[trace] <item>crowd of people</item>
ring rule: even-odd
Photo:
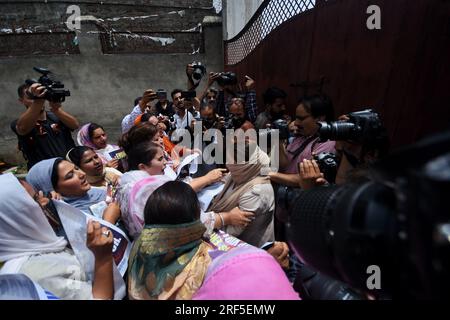
[[[302,299],[294,283],[302,263],[289,248],[282,227],[289,219],[277,210],[276,191],[279,186],[289,186],[306,190],[335,183],[345,183],[373,159],[383,155],[385,145],[375,145],[368,149],[347,141],[322,141],[318,134],[320,121],[334,121],[333,103],[326,95],[318,94],[300,99],[293,115],[288,114],[286,103],[287,94],[280,88],[270,87],[262,94],[264,106],[259,109],[256,103],[255,80],[247,77],[241,93],[235,84],[218,84],[218,89],[212,87],[220,74],[211,72],[205,90],[200,95],[192,94],[195,87],[191,79],[193,66],[188,64],[186,71],[188,78],[188,90],[174,89],[169,102],[166,90],[148,89],[134,101],[134,107],[121,123],[122,136],[116,144],[110,142],[103,125],[92,122],[81,125],[75,117],[64,110],[61,103],[43,99],[47,89],[39,83],[21,85],[18,89],[19,100],[27,109],[11,125],[28,166],[26,178],[20,181],[11,174],[1,175],[0,228],[0,278],[19,274],[24,275],[59,299]],[[186,131],[193,135],[195,125],[201,123],[203,133],[210,129],[225,136],[226,130],[268,130],[281,119],[289,131],[287,136],[269,150],[259,147],[258,142],[247,138],[243,141],[228,139],[222,147],[227,163],[194,163],[196,157],[203,157],[203,149],[216,141],[203,142],[200,150],[193,144],[186,146],[174,138]],[[322,153],[334,153],[340,161],[335,181],[328,181],[313,157]],[[130,246],[118,263],[115,253],[117,231],[129,240]],[[279,170],[273,170],[270,159],[273,152],[279,153]],[[186,166],[182,163],[190,155],[193,160]],[[84,222],[76,227],[73,221],[78,219]],[[76,133],[76,144],[71,133]]]

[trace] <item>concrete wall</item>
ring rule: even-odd
[[[96,26],[83,24],[83,33],[78,35],[80,50],[81,54],[63,55],[10,57],[0,58],[0,89],[2,93],[0,103],[0,159],[12,163],[24,162],[21,153],[17,151],[17,138],[10,129],[10,122],[17,118],[25,109],[17,100],[17,88],[26,78],[38,78],[38,74],[32,70],[32,66],[39,66],[46,67],[55,72],[71,92],[64,105],[64,109],[77,117],[82,124],[90,121],[94,121],[104,126],[112,142],[116,142],[120,134],[120,124],[123,117],[132,110],[134,99],[139,96],[148,88],[158,89],[163,88],[170,92],[173,88],[186,88],[185,65],[193,61],[202,61],[207,67],[208,71],[223,71],[222,26],[217,17],[213,17],[210,22],[203,24],[204,52],[195,54],[102,54],[98,35],[85,33],[86,30],[92,29]],[[199,88],[203,89],[203,82]]]
[[[228,40],[232,38],[240,32],[251,18],[255,12],[264,1],[265,0],[223,0],[224,29],[224,39]]]

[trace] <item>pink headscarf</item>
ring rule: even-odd
[[[117,196],[121,207],[122,219],[129,233],[133,238],[137,238],[140,234],[144,226],[144,209],[147,201],[151,194],[158,188],[170,180],[166,177],[161,175],[150,176],[145,172],[139,170],[128,172],[122,176]]]
[[[93,150],[97,150],[99,148],[95,146],[95,145],[91,140],[89,136],[89,127],[91,124],[92,123],[88,123],[83,126],[82,126],[77,135],[77,141],[79,145],[89,147],[93,149]]]
[[[202,286],[193,298],[195,300],[300,300],[299,294],[295,292],[277,261],[269,254],[266,251],[250,246],[236,248],[214,259],[210,266]]]

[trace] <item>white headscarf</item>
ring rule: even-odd
[[[2,186],[2,192],[0,192],[0,261],[4,262],[9,260],[38,254],[63,251],[67,244],[63,237],[57,237],[40,207],[30,196],[13,174],[0,175],[0,186]]]
[[[62,158],[53,158],[49,159],[43,160],[35,164],[29,171],[26,177],[26,181],[34,187],[38,191],[42,191],[45,193],[55,190],[52,184],[52,178],[51,180],[54,165],[57,160],[62,160]]]

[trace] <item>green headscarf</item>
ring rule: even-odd
[[[177,275],[181,273],[197,252],[202,242],[202,236],[206,229],[200,220],[191,223],[175,225],[146,225],[141,234],[134,244],[130,255],[129,264],[129,285],[140,290],[145,290],[150,299],[157,299],[163,290],[172,285]]]

